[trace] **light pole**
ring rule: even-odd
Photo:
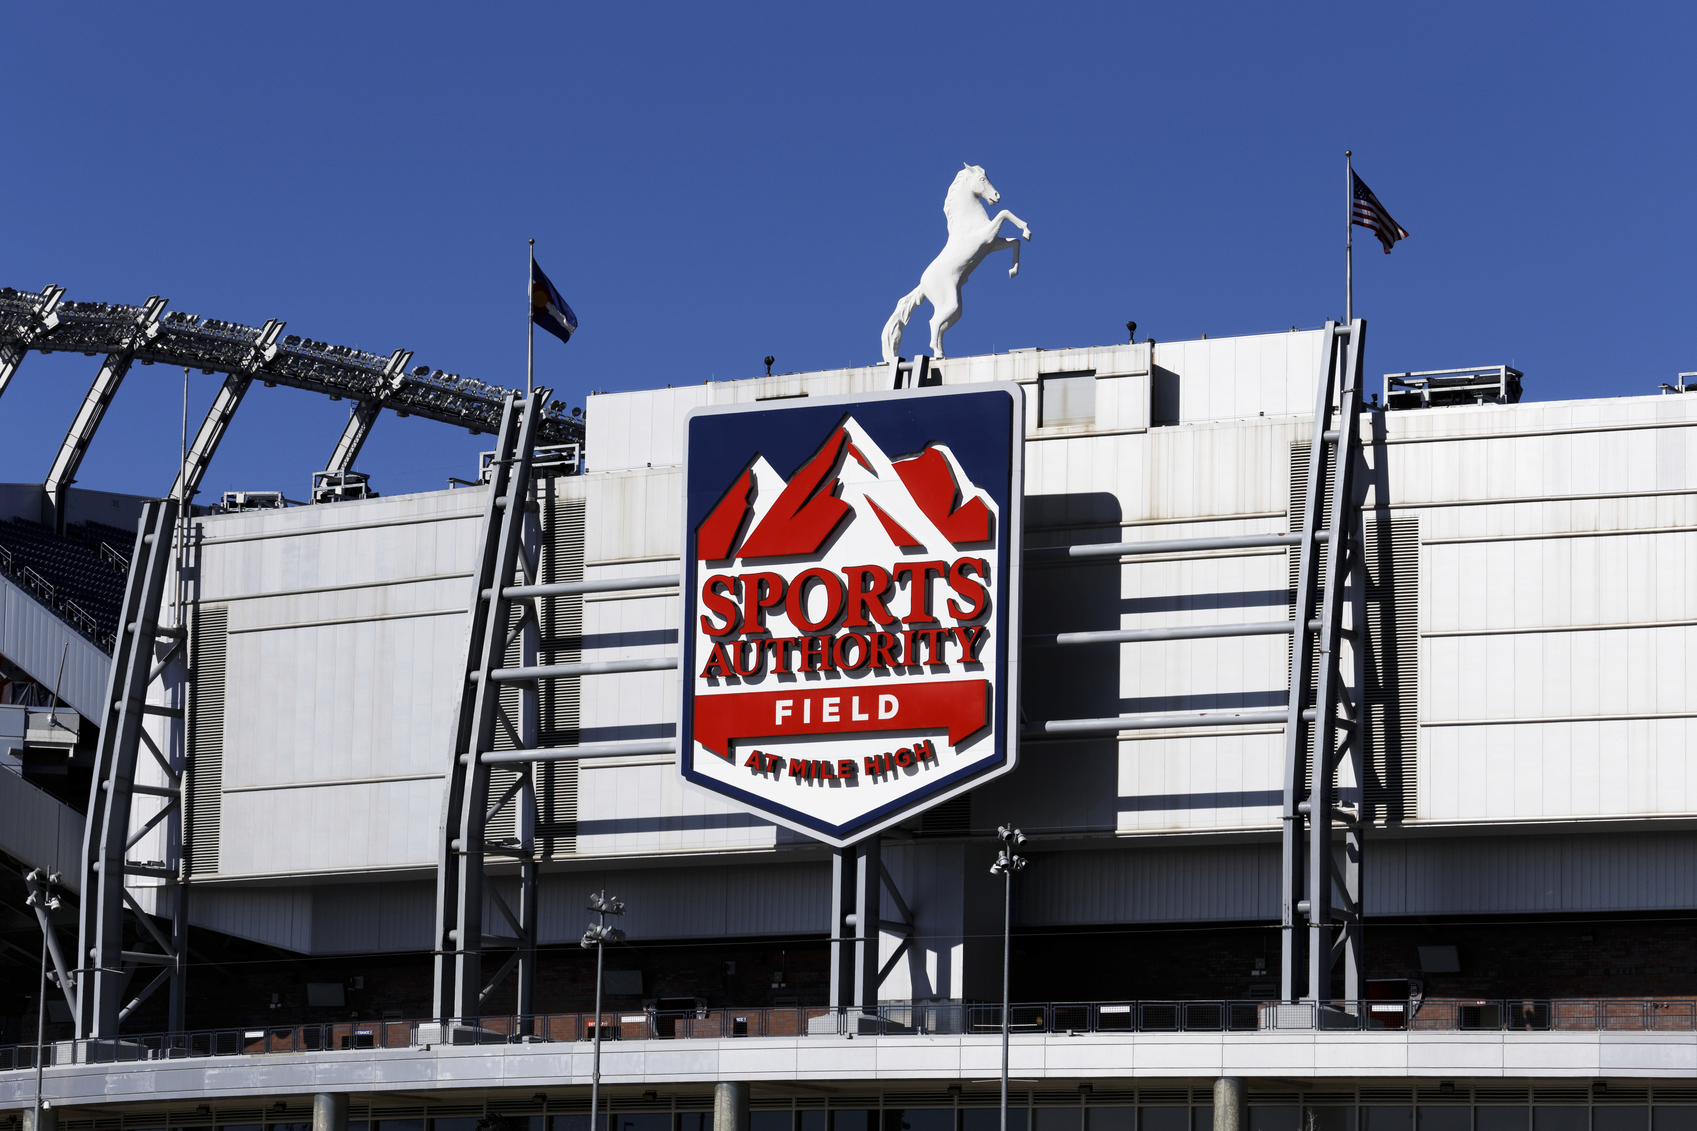
[[[30,889],[26,904],[36,909],[42,933],[38,1003],[38,1036],[35,1054],[35,1092],[33,1122],[30,1131],[41,1131],[43,1105],[43,1055],[45,1040],[47,961],[52,927],[49,914],[61,908],[62,902],[54,890],[61,882],[60,873],[45,874],[38,869],[26,877]]]
[[[992,874],[1001,874],[1005,880],[1003,991],[1001,1018],[1002,1040],[1001,1073],[1000,1131],[1008,1131],[1009,1022],[1010,996],[1009,984],[1011,933],[1011,886],[1012,874],[1026,867],[1026,859],[1016,854],[1016,849],[1024,844],[1027,838],[1022,832],[1010,824],[998,827],[998,833],[1002,846],[997,859],[990,869]]]
[[[590,896],[588,909],[598,914],[598,921],[589,925],[581,941],[583,948],[594,948],[597,954],[593,1053],[591,1131],[598,1131],[595,1125],[599,1115],[600,1054],[602,1034],[602,995],[604,943],[619,942],[625,938],[624,931],[606,926],[606,915],[623,915],[626,906],[615,897],[608,897],[604,890]]]

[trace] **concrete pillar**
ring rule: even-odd
[[[1239,1077],[1223,1077],[1216,1080],[1213,1092],[1213,1131],[1248,1131],[1248,1110],[1246,1080]]]
[[[37,1113],[33,1107],[24,1110],[22,1114],[22,1131],[57,1131],[57,1110],[44,1104],[39,1113],[39,1125],[36,1120]]]
[[[749,1131],[750,1124],[749,1105],[749,1085],[745,1082],[720,1081],[715,1086],[713,1131]]]
[[[348,1131],[348,1097],[346,1093],[316,1093],[313,1097],[313,1107],[312,1126],[313,1131]]]

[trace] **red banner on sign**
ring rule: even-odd
[[[694,707],[694,740],[721,756],[729,758],[732,741],[823,734],[870,732],[913,732],[947,727],[949,745],[956,745],[988,724],[989,682],[988,680],[910,681],[825,688],[817,687],[773,691],[697,695]]]

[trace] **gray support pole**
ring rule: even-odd
[[[22,1114],[22,1131],[57,1131],[58,1124],[57,1115],[57,1110],[49,1106],[44,1102],[39,1110],[32,1108],[24,1110]]]
[[[1298,925],[1298,907],[1305,879],[1302,801],[1308,758],[1308,740],[1312,729],[1304,717],[1315,660],[1315,632],[1308,626],[1317,613],[1319,560],[1326,548],[1317,541],[1327,469],[1324,433],[1330,425],[1332,387],[1338,363],[1336,325],[1328,322],[1324,333],[1303,514],[1300,527],[1301,536],[1286,721],[1283,781],[1281,880],[1281,1000],[1290,1001],[1306,995],[1306,965],[1303,955],[1307,938]],[[1297,526],[1297,515],[1290,515],[1291,526]]]
[[[1246,1081],[1239,1077],[1222,1077],[1215,1081],[1213,1092],[1213,1131],[1248,1131],[1248,1111]]]
[[[169,886],[165,898],[169,900],[171,919],[171,942],[174,959],[168,990],[168,1030],[174,1034],[187,1032],[186,1000],[187,980],[187,886],[180,880]],[[177,847],[181,846],[180,829],[181,811],[177,812],[168,822],[178,826]],[[178,862],[179,876],[186,874],[186,866]]]
[[[882,887],[881,838],[875,834],[853,845],[856,854],[854,948],[853,972],[854,980],[854,995],[852,1007],[866,1013],[875,1013],[878,1004],[881,901]]]
[[[482,677],[466,686],[457,710],[439,835],[436,937],[434,963],[433,1012],[439,1022],[471,1021],[481,1015],[485,836],[489,795],[488,765],[478,754],[493,749],[500,707],[498,682]],[[535,432],[549,391],[537,390],[528,400],[514,393],[505,405],[480,536],[480,548],[474,573],[464,670],[484,676],[502,667],[510,642],[510,600],[504,594],[517,568],[526,520]]]
[[[44,483],[45,499],[43,521],[62,534],[65,527],[65,510],[69,490],[106,410],[119,388],[132,362],[131,354],[107,354],[63,442]]]
[[[1332,997],[1332,973],[1335,965],[1333,895],[1336,868],[1333,841],[1334,814],[1338,805],[1337,768],[1351,753],[1359,728],[1343,716],[1359,719],[1360,705],[1350,711],[1341,656],[1344,606],[1355,595],[1348,583],[1361,554],[1359,520],[1354,480],[1358,454],[1363,323],[1355,322],[1337,343],[1337,431],[1319,436],[1313,452],[1328,451],[1333,470],[1328,485],[1331,505],[1318,636],[1320,650],[1315,707],[1312,791],[1309,796],[1309,839],[1307,863],[1308,995],[1319,1005]]]
[[[832,858],[829,1005],[834,1014],[840,1016],[854,999],[853,933],[847,923],[855,905],[854,892],[855,848],[834,848]]]
[[[128,981],[123,955],[126,861],[136,760],[144,742],[151,742],[143,727],[164,592],[177,507],[173,499],[145,503],[125,593],[100,726],[83,847],[79,948],[78,1038],[115,1039],[123,1013],[122,995]],[[180,804],[181,778],[174,772],[172,804]],[[159,983],[153,982],[129,1004],[132,1008]],[[159,878],[177,878],[148,869],[139,873]],[[172,965],[177,965],[181,955],[172,954]]]
[[[1363,832],[1367,811],[1365,795],[1368,718],[1366,699],[1367,653],[1370,645],[1365,596],[1367,583],[1365,530],[1359,511],[1365,486],[1357,486],[1351,538],[1358,551],[1351,559],[1348,583],[1350,620],[1348,696],[1356,706],[1354,721],[1344,724],[1347,737],[1338,771],[1352,783],[1354,820],[1344,820],[1338,906],[1333,911],[1342,921],[1340,928],[1343,971],[1343,994],[1348,1012],[1357,1013],[1365,996],[1363,978]]]
[[[182,502],[191,502],[198,490],[208,466],[234,414],[250,386],[252,378],[246,374],[233,374],[227,377],[213,401],[188,450],[183,468],[168,494]]]
[[[313,1095],[312,1131],[348,1131],[348,1095],[344,1093],[328,1093],[320,1092]]]
[[[522,777],[519,793],[511,803],[516,805],[515,826],[520,852],[520,886],[518,916],[520,927],[516,1004],[522,1034],[533,1034],[534,990],[537,963],[538,891],[538,863],[536,856],[537,797],[536,784],[537,762],[519,764]],[[535,682],[520,683],[519,732],[523,748],[534,749],[540,742],[540,686]],[[532,600],[523,609],[519,641],[520,665],[533,666],[539,663],[541,602]],[[539,517],[526,511],[520,557],[527,581],[535,582],[541,566],[542,532]]]
[[[325,469],[326,473],[340,474],[351,470],[387,397],[399,391],[404,381],[405,368],[412,356],[412,352],[398,349],[391,355],[378,380],[377,396],[361,399],[354,405],[349,420]]]
[[[749,1131],[750,1124],[749,1103],[749,1085],[743,1082],[720,1081],[715,1084],[713,1131]]]
[[[153,295],[144,305],[135,325],[125,336],[122,348],[107,355],[66,436],[44,483],[45,495],[43,521],[63,534],[68,493],[106,410],[119,388],[133,360],[133,352],[138,345],[152,339],[157,332],[160,318],[166,304],[164,299]]]
[[[351,470],[381,410],[381,403],[375,400],[361,400],[353,406],[349,420],[324,470],[328,473],[340,474]]]

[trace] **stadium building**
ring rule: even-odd
[[[1690,753],[1697,700],[1687,668],[1697,630],[1697,396],[1521,403],[1522,374],[1507,366],[1367,376],[1365,324],[1233,338],[1009,353],[591,395],[585,410],[263,327],[63,300],[51,289],[0,294],[0,392],[30,351],[76,350],[105,358],[47,481],[0,491],[1,850],[10,866],[0,938],[0,1112],[42,1131],[156,1128],[587,1131],[598,1041],[603,1113],[625,1131],[982,1131],[995,1127],[1006,1025],[1013,1126],[1041,1131],[1686,1131],[1697,1126],[1697,776]],[[684,687],[702,680],[688,422],[714,406],[833,417],[831,396],[944,407],[949,391],[1010,389],[1021,410],[1009,577],[1015,766],[900,809],[843,848],[679,774]],[[151,500],[70,486],[117,383],[132,362],[190,364],[228,377],[169,496]],[[353,400],[350,422],[305,506],[255,491],[181,513],[254,379]],[[352,462],[383,407],[490,434],[493,449],[463,487],[379,498]],[[813,497],[855,499],[846,519],[903,547],[905,513],[951,518],[975,498],[958,465],[941,511],[861,438],[824,463]],[[781,647],[730,650],[744,683],[853,691],[870,651],[781,675]],[[972,671],[971,631],[900,627],[908,664]],[[826,760],[778,774],[739,746],[733,769],[794,797],[849,789]],[[594,893],[622,900],[623,941],[585,946]],[[768,592],[746,572],[720,589],[758,629]],[[994,874],[1005,825],[1024,831],[1018,875]],[[934,772],[915,747],[953,732],[926,724],[894,781]],[[1010,1007],[1002,1009],[1004,893],[1011,892]],[[909,571],[906,624],[932,625]],[[828,431],[788,439],[820,453]]]

